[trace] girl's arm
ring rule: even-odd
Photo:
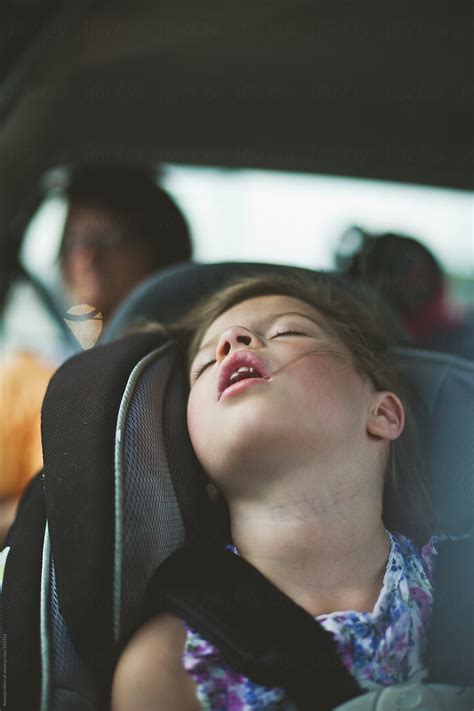
[[[186,633],[182,620],[171,614],[164,614],[156,617],[141,627],[126,647],[120,658],[115,671],[112,689],[112,711],[157,711],[200,711],[200,705],[197,699],[195,685],[183,666],[182,659],[186,637]]]

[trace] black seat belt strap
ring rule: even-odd
[[[145,613],[147,618],[165,610],[177,613],[209,641],[217,646],[228,664],[257,683],[267,686],[284,687],[302,711],[327,711],[363,692],[339,659],[333,637],[306,612],[265,578],[262,574],[246,561],[230,552],[212,547],[197,549],[184,549],[174,554],[155,572],[148,587]]]

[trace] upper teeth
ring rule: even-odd
[[[255,371],[253,367],[244,366],[240,366],[237,370],[232,373],[229,379],[229,383],[233,381],[239,377],[239,374],[246,373],[253,374]]]

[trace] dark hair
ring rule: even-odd
[[[150,248],[150,271],[191,259],[192,249],[188,225],[182,213],[167,192],[157,186],[150,172],[144,167],[115,164],[103,165],[83,165],[76,168],[73,173],[66,193],[70,204],[70,209],[76,206],[95,207],[111,213],[119,219],[123,225],[126,236],[132,242],[146,242]],[[60,251],[60,260],[63,264],[67,254],[67,219]]]
[[[192,361],[205,332],[214,320],[234,305],[254,297],[273,294],[290,296],[301,300],[316,308],[326,316],[335,335],[348,349],[358,372],[369,378],[377,389],[394,391],[404,403],[406,418],[405,430],[401,437],[391,445],[385,480],[383,510],[384,522],[387,528],[398,531],[420,541],[428,536],[433,527],[431,508],[424,483],[424,475],[411,405],[412,397],[409,387],[396,365],[396,359],[390,350],[397,342],[398,329],[396,324],[372,292],[355,289],[333,275],[317,275],[313,278],[302,273],[293,272],[286,275],[262,275],[233,282],[196,305],[177,325],[176,336],[187,344],[189,361]]]
[[[336,256],[337,265],[346,275],[379,291],[403,319],[411,318],[437,298],[443,286],[443,274],[440,265],[432,253],[416,239],[408,236],[394,233],[370,234],[358,227],[351,227],[342,238]]]

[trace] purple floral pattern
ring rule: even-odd
[[[408,538],[400,534],[389,534],[391,546],[382,588],[372,612],[339,611],[316,617],[317,621],[333,635],[342,661],[363,688],[370,689],[422,678],[424,674],[423,657],[432,606],[432,583],[438,537],[434,537],[419,551]],[[294,711],[295,707],[283,689],[260,686],[229,667],[222,658],[218,650],[187,625],[187,638],[183,659],[185,668],[196,683],[199,702],[205,711]]]

